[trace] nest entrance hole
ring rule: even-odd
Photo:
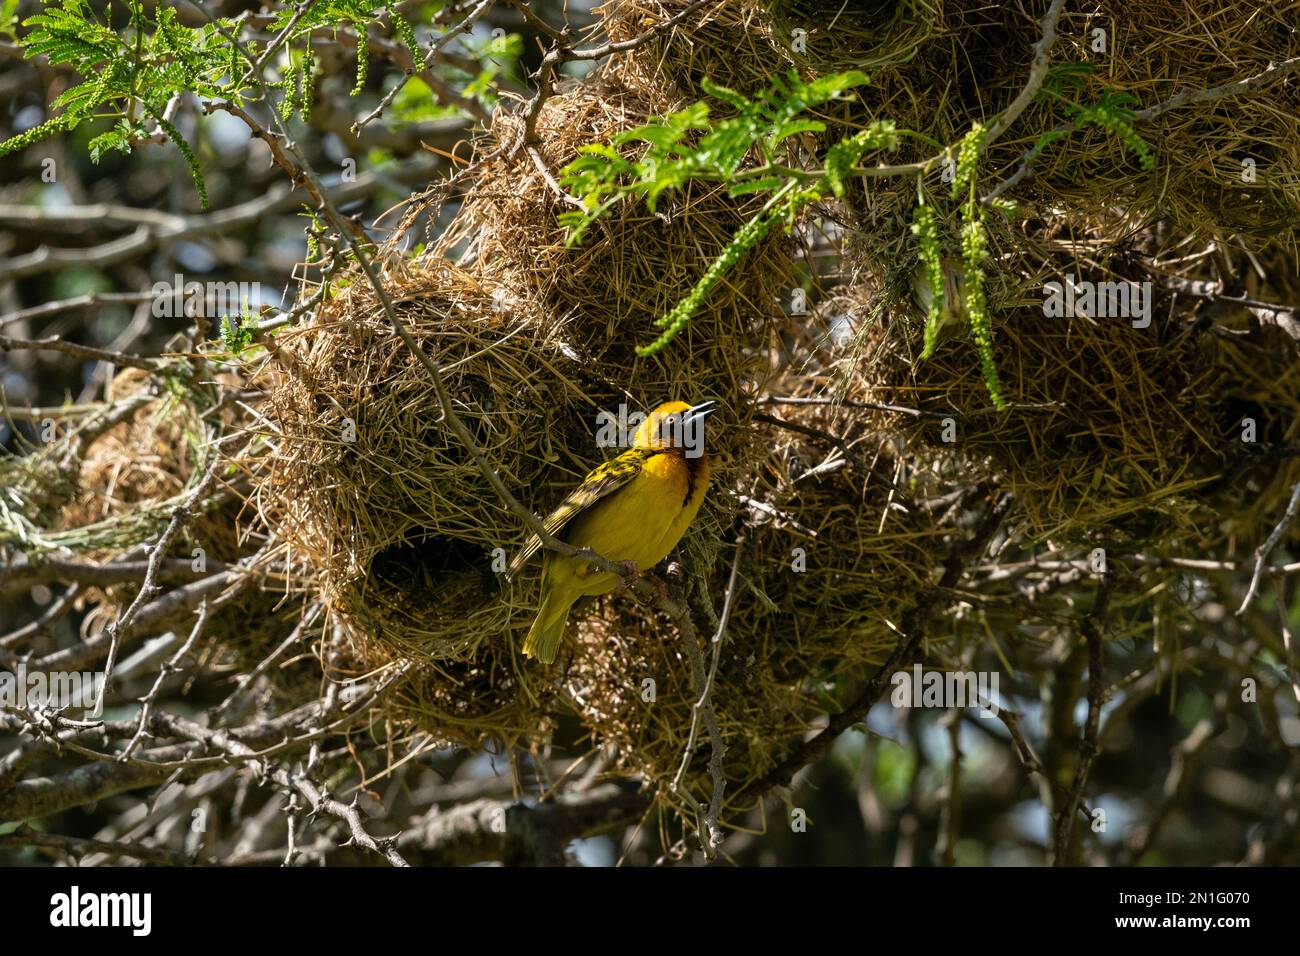
[[[393,596],[402,598],[412,612],[441,609],[444,589],[451,577],[472,576],[480,577],[485,595],[500,589],[492,568],[492,556],[484,552],[481,546],[423,528],[415,528],[408,531],[402,540],[391,545],[378,553],[372,561],[370,571],[373,581]]]

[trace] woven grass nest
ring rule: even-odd
[[[1178,229],[1222,240],[1234,235],[1265,241],[1300,222],[1300,81],[1292,78],[1204,107],[1177,108],[1136,126],[1153,148],[1154,171],[1146,172],[1110,133],[1092,127],[1048,148],[1034,166],[1035,176],[1013,196],[1036,211],[1070,209],[1091,215],[1112,215],[1124,208],[1115,235],[1159,216]],[[893,118],[899,125],[948,144],[1007,105],[1022,89],[1047,3],[991,5],[970,0],[921,0],[901,3],[874,3],[877,13],[854,19],[845,10],[819,44],[816,30],[829,14],[809,14],[812,31],[802,66],[815,74],[845,68],[844,52],[856,36],[861,51],[895,50],[889,63],[865,67],[873,82],[861,90],[861,102],[845,102],[841,118],[848,127],[876,118]],[[1294,8],[1248,6],[1234,0],[1143,5],[1102,0],[1083,11],[1066,11],[1058,24],[1052,62],[1089,64],[1094,72],[1082,90],[1067,94],[1083,104],[1093,103],[1103,89],[1130,93],[1140,109],[1154,106],[1184,90],[1207,89],[1263,71],[1270,64],[1300,55]],[[1059,100],[1041,95],[1021,117],[1012,135],[994,145],[984,164],[987,170],[1010,172],[1036,136],[1070,119]],[[871,183],[870,207],[878,216],[889,192],[905,202],[916,193],[911,182]],[[890,160],[904,162],[926,158],[934,149],[915,139]],[[1243,182],[1243,158],[1256,160],[1256,181]],[[795,12],[806,5],[793,0],[784,7]]]
[[[1006,107],[1023,86],[1048,0],[1030,4],[989,4],[979,0],[852,0],[838,5],[803,0],[731,0],[705,7],[610,65],[626,83],[649,96],[662,89],[696,100],[702,75],[738,90],[754,93],[793,65],[808,76],[864,69],[872,83],[858,91],[862,100],[834,104],[830,115],[843,135],[881,117],[946,144]],[[1013,197],[1037,209],[1070,208],[1098,215],[1123,207],[1128,226],[1159,216],[1210,237],[1275,238],[1300,223],[1300,79],[1292,78],[1206,108],[1182,108],[1139,126],[1153,148],[1156,171],[1146,173],[1110,134],[1092,128],[1048,149],[1035,165],[1036,176]],[[1294,7],[1286,4],[1258,7],[1229,0],[1139,5],[1103,0],[1084,10],[1066,10],[1058,24],[1053,62],[1088,62],[1095,70],[1092,89],[1081,94],[1086,102],[1103,86],[1135,96],[1140,108],[1151,107],[1187,88],[1211,88],[1252,74],[1300,54]],[[990,151],[984,168],[1009,172],[1036,136],[1068,120],[1060,105],[1044,97],[1024,113],[1015,130]],[[635,0],[601,7],[605,30],[617,41],[631,38],[689,8],[689,0]],[[868,235],[895,219],[905,221],[916,191],[907,177],[874,181],[855,203],[869,221]],[[932,143],[913,138],[890,159],[904,164],[933,155]],[[1243,158],[1256,160],[1256,182],[1243,182]],[[1105,30],[1105,51],[1097,50],[1097,30]]]
[[[46,494],[43,507],[36,507],[31,539],[38,551],[104,563],[147,557],[146,545],[164,529],[177,506],[202,478],[223,440],[250,426],[252,416],[240,401],[217,402],[216,382],[232,393],[242,392],[245,381],[240,365],[213,354],[203,376],[154,378],[136,367],[120,371],[107,386],[104,408],[59,423],[58,439],[25,456],[5,460],[6,480],[15,495]],[[207,618],[195,653],[217,670],[250,670],[280,641],[302,608],[299,601],[253,581],[237,593],[230,589],[209,601]],[[244,510],[240,482],[233,467],[221,470],[223,488],[234,493],[218,505],[207,502],[179,531],[169,556],[189,562],[202,556],[208,573],[215,573],[219,563],[232,564],[257,547],[263,532],[254,514]],[[76,596],[76,607],[86,611],[79,624],[83,639],[99,633],[118,620],[139,592],[140,582],[129,580],[106,586],[82,586]],[[267,673],[273,690],[301,702],[319,687],[319,669],[299,659]]]
[[[469,744],[543,734],[564,710],[575,710],[599,742],[637,742],[638,769],[666,788],[685,743],[679,712],[690,713],[690,672],[673,626],[619,592],[575,609],[559,663],[551,670],[523,661],[517,650],[536,606],[536,564],[520,585],[502,590],[491,567],[494,547],[511,555],[524,536],[520,521],[504,509],[444,423],[429,375],[398,339],[366,284],[350,281],[310,323],[279,335],[263,378],[271,391],[264,408],[273,453],[261,464],[253,497],[260,513],[294,560],[304,560],[330,610],[348,628],[359,674],[406,660],[419,665],[387,703],[389,716],[418,723],[441,738]],[[743,586],[737,596],[725,673],[731,720],[753,746],[728,758],[729,771],[742,783],[767,769],[779,745],[825,711],[836,687],[850,685],[894,640],[889,627],[921,576],[932,532],[918,514],[889,507],[895,464],[890,449],[873,445],[867,422],[836,419],[844,410],[796,405],[772,425],[752,403],[728,408],[710,424],[710,450],[717,464],[708,503],[680,549],[693,580],[710,582],[695,600],[720,603],[728,565],[725,544],[743,528],[748,537]],[[551,508],[596,460],[593,413],[621,397],[601,384],[601,370],[573,360],[555,328],[519,302],[508,315],[496,310],[493,282],[455,267],[392,266],[384,276],[401,319],[441,365],[460,414],[508,487],[537,512]],[[842,429],[855,444],[848,457],[814,433]],[[655,707],[638,709],[642,675],[656,679]],[[342,440],[344,419],[351,419],[355,441]],[[796,547],[809,571],[794,570]]]
[[[443,418],[432,379],[389,326],[382,306],[363,277],[348,279],[311,321],[278,336],[274,356],[262,373],[271,390],[265,411],[275,451],[260,469],[254,495],[259,511],[296,559],[308,562],[331,609],[363,634],[379,634],[398,650],[429,658],[468,660],[485,635],[508,631],[513,609],[500,599],[492,567],[494,549],[508,550],[521,539],[519,523],[507,513]],[[397,266],[384,274],[396,308],[414,338],[440,362],[462,418],[509,487],[522,494],[576,464],[565,455],[564,432],[587,417],[574,363],[557,352],[534,323],[508,324],[490,287],[455,269],[405,270]]]
[[[608,68],[639,91],[670,90],[683,100],[700,99],[699,76],[750,93],[793,66],[808,77],[858,68],[871,78],[856,96],[826,106],[828,143],[883,118],[922,136],[906,138],[888,161],[900,164],[930,159],[937,143],[954,144],[977,122],[986,123],[1022,91],[1048,3],[990,4],[974,0],[853,0],[841,5],[797,0],[732,0],[697,11],[655,39],[624,54]],[[991,219],[997,247],[1014,262],[1025,239],[1018,224],[1062,217],[1105,229],[1093,240],[1111,248],[1158,219],[1178,232],[1224,244],[1282,241],[1292,245],[1300,216],[1300,78],[1293,76],[1206,106],[1175,108],[1135,127],[1150,145],[1155,168],[1148,172],[1118,137],[1094,125],[1048,147],[1033,165],[1033,175],[1006,194],[1020,206],[1012,222]],[[1271,64],[1300,55],[1294,7],[1258,7],[1233,0],[1144,5],[1102,0],[1083,11],[1066,11],[1058,24],[1052,62],[1086,64],[1094,71],[1082,88],[1065,94],[1082,105],[1092,105],[1107,91],[1132,94],[1138,109],[1155,106],[1182,91],[1207,89],[1263,71]],[[852,252],[875,275],[910,278],[914,242],[909,231],[917,191],[913,176],[853,182],[845,203],[828,206],[828,216],[849,223]],[[1037,136],[1071,121],[1064,103],[1043,94],[1021,115],[1013,130],[989,148],[982,165],[986,187],[1014,171]],[[689,0],[638,0],[601,7],[606,28],[614,39],[628,39],[685,11]],[[1009,274],[1002,279],[1022,292],[1036,285],[1036,276]],[[1099,29],[1105,31],[1105,51],[1096,50]]]
[[[512,588],[502,590],[498,573],[525,538],[524,524],[504,507],[444,420],[431,378],[391,329],[380,304],[364,281],[349,281],[309,323],[279,335],[261,380],[270,391],[264,410],[272,451],[257,465],[253,498],[261,517],[285,545],[290,562],[302,562],[329,609],[347,628],[362,672],[406,659],[418,663],[418,674],[395,695],[395,710],[452,739],[477,744],[487,737],[537,733],[544,720],[552,677],[528,672],[518,649],[537,605],[537,561]],[[522,301],[502,312],[496,284],[450,265],[410,267],[394,263],[383,276],[399,314],[416,341],[439,361],[460,416],[510,491],[539,513],[549,511],[606,454],[597,444],[599,411],[614,409],[628,398],[575,359],[547,323]],[[755,446],[736,420],[745,408],[729,407],[719,414],[710,441],[724,485],[749,459]],[[691,547],[707,555],[736,506],[724,497],[710,504],[697,522]]]
[[[912,407],[922,415],[896,414],[893,425],[909,447],[1004,482],[1020,501],[1020,515],[1030,535],[1048,541],[1154,543],[1178,539],[1202,543],[1242,534],[1241,545],[1257,536],[1300,474],[1300,464],[1283,453],[1300,439],[1300,361],[1295,342],[1279,328],[1255,323],[1245,308],[1212,321],[1201,316],[1200,303],[1153,288],[1152,325],[1138,329],[1124,317],[1045,317],[1041,300],[995,310],[993,349],[1008,411],[993,410],[972,337],[964,331],[942,341],[932,359],[921,361],[921,322],[914,304],[889,306],[880,291],[865,284],[843,291],[838,307],[859,322],[857,348],[841,367],[852,398]],[[1104,264],[1094,277],[1111,280],[1136,274],[1122,257]],[[1265,288],[1265,298],[1282,292]]]
[[[1033,164],[1033,174],[1005,194],[1018,205],[1012,220],[990,217],[999,270],[1008,270],[1040,239],[1039,223],[1064,221],[1091,232],[1089,250],[1105,256],[1158,220],[1177,234],[1222,245],[1246,244],[1255,249],[1278,240],[1292,245],[1300,215],[1300,81],[1293,77],[1207,105],[1174,108],[1134,127],[1150,146],[1153,168],[1148,171],[1116,135],[1092,125],[1048,147]],[[907,37],[891,63],[867,70],[872,82],[836,108],[840,135],[885,118],[932,139],[908,138],[888,160],[901,164],[934,156],[933,142],[955,143],[977,122],[986,123],[1022,90],[1047,4],[1008,5],[935,1],[880,5],[879,16],[851,25],[843,16],[829,36],[842,47],[855,34],[870,51]],[[1103,0],[1083,12],[1067,12],[1058,24],[1053,63],[1087,64],[1093,71],[1080,88],[1061,95],[1085,106],[1097,102],[1107,91],[1132,95],[1137,110],[1158,105],[1182,91],[1209,89],[1265,70],[1270,64],[1300,55],[1294,10],[1251,7],[1249,17],[1234,0],[1135,6]],[[859,184],[848,197],[851,244],[866,268],[883,277],[910,273],[911,223],[917,185],[911,176]],[[1040,135],[1070,122],[1071,114],[1062,100],[1043,94],[1030,104],[1010,132],[990,147],[982,163],[984,190],[1016,171],[1025,152]],[[814,74],[844,67],[833,49],[811,43],[802,66]],[[1000,279],[1022,293],[1040,284],[1039,276],[1011,271]],[[1098,30],[1105,31],[1106,52],[1094,50]],[[934,177],[926,182],[937,194],[947,190]],[[1245,178],[1247,158],[1255,164]]]
[[[630,88],[653,99],[667,95],[695,99],[701,95],[701,81],[705,78],[750,95],[766,87],[770,76],[783,72],[794,63],[787,43],[774,33],[773,7],[755,0],[730,0],[724,3],[709,4],[631,51],[616,55],[606,68]],[[602,17],[602,27],[613,42],[624,42],[642,36],[647,29],[680,15],[690,6],[689,0],[609,0],[594,10]]]
[[[199,480],[195,469],[212,455],[212,443],[221,431],[235,425],[237,410],[227,407],[205,422],[212,411],[212,393],[199,382],[190,387],[174,383],[172,388],[153,388],[146,372],[128,368],[116,375],[107,392],[111,401],[135,403],[127,416],[82,444],[76,465],[75,492],[63,506],[59,519],[61,529],[89,529],[89,538],[106,554],[136,541],[135,527],[142,520],[165,524],[169,503]],[[202,547],[210,558],[230,561],[240,553],[239,530],[235,516],[239,506],[233,504],[220,513],[203,513],[184,528],[184,541],[192,547]],[[218,373],[229,386],[236,384],[236,372],[226,370]]]
[[[455,253],[458,261],[528,303],[548,329],[593,369],[607,369],[606,379],[639,407],[653,406],[668,396],[701,395],[738,407],[741,398],[755,395],[770,372],[766,349],[781,313],[776,300],[790,289],[791,261],[787,240],[775,233],[743,257],[668,351],[642,359],[634,351],[659,335],[654,323],[687,295],[758,206],[751,200],[730,198],[722,186],[695,183],[682,194],[662,199],[655,214],[639,203],[622,203],[594,224],[582,244],[568,247],[556,216],[571,208],[554,190],[533,159],[522,149],[511,156],[508,151],[482,167],[449,228],[430,249],[431,260]],[[616,133],[644,124],[652,115],[683,105],[670,99],[648,100],[622,85],[594,77],[547,99],[537,120],[538,156],[552,174],[577,157],[580,146],[607,142]],[[523,121],[499,114],[491,136],[478,147],[486,155],[519,142]]]

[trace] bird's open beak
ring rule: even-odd
[[[689,408],[682,413],[680,434],[685,457],[689,459],[699,458],[704,453],[704,421],[719,407],[715,401],[707,401]]]
[[[683,424],[687,426],[694,425],[697,421],[701,422],[716,411],[718,411],[718,402],[709,400],[687,409],[683,416]]]

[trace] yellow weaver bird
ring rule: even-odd
[[[703,450],[703,421],[716,410],[716,402],[706,402],[692,407],[683,402],[667,402],[654,409],[636,431],[631,448],[595,469],[544,521],[546,531],[577,548],[591,549],[608,560],[645,569],[653,568],[673,550],[700,509],[709,481],[709,461]],[[539,612],[523,644],[523,653],[549,665],[556,657],[570,609],[580,597],[605,594],[617,588],[621,576],[595,568],[586,560],[548,551],[544,554]],[[506,580],[512,579],[542,544],[535,534],[511,563]]]

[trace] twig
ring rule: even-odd
[[[1113,584],[1114,571],[1108,571],[1101,576],[1093,608],[1082,623],[1081,628],[1088,645],[1089,663],[1088,711],[1083,735],[1079,746],[1073,783],[1065,801],[1058,809],[1053,857],[1054,866],[1066,865],[1075,817],[1092,764],[1099,752],[1099,737],[1100,715],[1105,698],[1103,627]]]
[[[712,784],[711,800],[705,819],[705,833],[701,834],[705,856],[711,859],[723,840],[719,820],[725,785],[725,777],[722,762],[726,752],[725,742],[710,699],[719,663],[722,644],[730,619],[745,539],[741,537],[737,540],[722,610],[712,641],[712,660],[706,677],[702,656],[693,633],[683,634],[691,664],[695,701],[692,707],[692,721],[681,763],[673,780],[672,789],[681,793],[684,776],[693,756],[701,720],[705,722],[710,737],[711,749],[709,768]]]
[[[788,527],[809,538],[816,538],[818,534],[816,530],[800,524],[792,515],[777,508],[763,501],[741,494],[735,494],[736,499],[746,507],[772,519],[777,523],[777,527]]]
[[[648,42],[660,34],[670,30],[701,9],[720,0],[697,0],[669,18],[656,24],[644,33],[628,40],[616,42],[608,42],[599,46],[582,49],[574,49],[561,44],[553,45],[544,56],[535,76],[537,90],[523,111],[524,127],[521,139],[510,147],[509,154],[513,155],[519,148],[536,143],[536,125],[543,105],[553,92],[553,82],[558,65],[566,62],[597,60],[616,53],[628,52]]]
[[[35,620],[0,637],[0,649],[15,646],[30,642],[38,637],[52,633],[53,625],[63,618],[73,607],[80,592],[81,585],[74,583]],[[4,653],[0,653],[0,662],[7,666],[11,666]]]
[[[1040,38],[1035,46],[1028,78],[1025,85],[1009,106],[990,124],[983,141],[983,150],[989,146],[1007,130],[1031,103],[1041,88],[1050,68],[1050,52],[1057,39],[1056,27],[1064,5],[1064,0],[1053,0],[1040,25]]]
[[[263,220],[270,214],[293,208],[300,202],[293,186],[279,186],[252,200],[215,212],[183,216],[99,204],[46,210],[29,206],[0,206],[0,221],[29,223],[38,228],[50,222],[78,221],[99,226],[120,219],[137,223],[134,231],[125,236],[89,248],[59,249],[43,245],[31,253],[0,261],[0,281],[24,278],[71,265],[111,266],[150,251],[163,242],[197,239],[236,230]],[[417,181],[428,176],[431,165],[423,161],[408,164],[398,171],[383,176],[367,170],[351,182],[341,183],[323,190],[336,203],[343,204],[369,195],[393,181]],[[208,113],[219,107],[209,104],[204,108]],[[147,223],[138,218],[149,213]]]
[[[928,417],[943,418],[951,416],[943,412],[927,411],[891,404],[824,398],[782,397],[768,396],[759,401],[765,404],[801,405],[827,406],[887,411],[911,415],[915,417]]]
[[[511,865],[563,862],[563,848],[574,839],[611,832],[631,825],[652,806],[649,792],[639,785],[613,780],[585,790],[566,793],[534,805],[499,799],[481,799],[447,808],[436,808],[412,823],[397,837],[398,847],[409,852],[428,854],[424,862],[439,865],[462,865],[491,859]]]
[[[174,588],[141,608],[130,626],[120,626],[115,635],[120,644],[151,628],[193,611],[205,599],[221,595],[221,603],[234,598],[252,579],[246,568],[234,567],[189,584]],[[81,670],[105,658],[112,644],[112,639],[107,632],[66,648],[48,654],[29,665],[32,670],[57,671]]]
[[[0,847],[33,847],[59,851],[74,856],[83,856],[93,853],[104,854],[111,859],[130,858],[153,865],[186,867],[197,865],[215,865],[213,861],[197,858],[183,852],[160,847],[148,846],[137,842],[119,843],[38,831],[24,824],[14,831],[6,834],[0,834]]]
[[[1289,607],[1282,582],[1278,582],[1278,594],[1277,607],[1280,620],[1280,627],[1283,644],[1287,657],[1287,669],[1292,691],[1298,703],[1300,703],[1300,671],[1297,667],[1297,657],[1294,642],[1294,636],[1288,624]]]
[[[1247,592],[1234,615],[1239,617],[1243,615],[1255,598],[1268,556],[1281,540],[1300,509],[1300,481],[1292,487],[1290,498],[1283,517],[1262,544],[1256,549],[1254,570]]]
[[[274,649],[248,674],[237,676],[238,686],[213,710],[211,723],[217,723],[234,704],[272,665],[283,653],[295,643],[302,640],[303,631],[314,623],[321,610],[320,603],[313,603],[286,638]]]
[[[1140,122],[1145,122],[1172,110],[1190,105],[1197,105],[1257,90],[1300,70],[1300,55],[1280,62],[1272,62],[1263,70],[1251,76],[1201,90],[1186,89],[1151,107],[1136,111],[1131,118]]]
[[[149,692],[141,700],[142,705],[138,721],[136,732],[119,755],[118,760],[122,762],[129,760],[145,735],[155,701],[170,674],[182,672],[181,663],[190,652],[201,634],[206,623],[208,615],[208,603],[205,599],[199,609],[196,621],[187,639],[172,657],[160,665],[155,681]]]
[[[327,813],[344,821],[350,830],[351,842],[383,856],[392,866],[405,867],[409,865],[396,848],[396,839],[392,837],[373,838],[366,829],[357,803],[344,804],[304,774],[270,763],[265,763],[266,775],[284,790],[297,792],[305,798],[313,813]],[[208,729],[176,715],[158,714],[153,721],[178,735],[232,754],[251,757],[254,753],[253,749],[225,731]]]
[[[570,28],[567,22],[563,29],[556,28],[532,11],[530,4],[525,0],[507,0],[509,5],[522,15],[524,22],[557,43],[567,43],[570,38]]]
[[[120,303],[127,304],[137,304],[151,300],[155,297],[152,291],[121,293],[90,293],[69,299],[52,301],[26,309],[0,316],[0,328],[19,322],[46,318],[63,312],[81,308],[94,308],[100,305]]]
[[[547,165],[539,150],[533,144],[525,145],[525,150],[549,188],[563,201],[580,209],[586,208],[583,202],[565,191],[561,186],[555,176]]]
[[[968,557],[981,553],[1011,507],[1012,495],[1004,494],[990,509],[969,539],[956,543],[944,564],[944,571],[937,583],[919,596],[903,617],[900,628],[902,637],[859,696],[839,713],[831,716],[824,729],[798,747],[764,775],[746,786],[743,791],[761,795],[774,787],[787,786],[799,770],[823,756],[837,738],[864,718],[888,686],[894,672],[910,663],[920,647],[927,625],[936,605],[959,581]]]
[[[977,572],[989,571],[988,581],[1001,581],[1038,571],[1049,572],[1058,572],[1070,570],[1090,571],[1090,564],[1086,559],[1066,560],[1046,560],[1037,558],[1028,561],[981,566],[972,569]],[[1189,570],[1235,573],[1245,566],[1237,562],[1131,553],[1115,555],[1121,560],[1135,562],[1146,566],[1175,568]],[[1275,575],[1286,575],[1300,573],[1300,561],[1286,564],[1266,566],[1263,573]]]
[[[948,776],[942,796],[939,825],[939,837],[936,844],[935,853],[941,865],[951,867],[956,865],[955,850],[960,830],[961,804],[961,762],[963,757],[960,746],[960,732],[965,708],[954,707],[949,709],[940,721],[947,731],[949,746],[949,757]]]
[[[16,339],[0,334],[0,353],[19,350],[56,351],[81,359],[108,362],[118,365],[153,371],[166,364],[166,360],[157,358],[147,358],[83,345],[67,341],[57,335],[34,340]]]
[[[847,456],[856,458],[856,455],[847,440],[821,429],[789,421],[764,413],[756,413],[751,417],[754,421],[773,425],[805,436],[829,442],[836,447]]]
[[[478,4],[464,19],[431,45],[423,54],[426,64],[439,54],[452,40],[461,35],[472,31],[475,23],[495,4],[496,0],[481,0]],[[361,130],[383,114],[410,78],[417,75],[433,79],[431,71],[418,69],[419,65],[412,62],[405,70],[405,77],[386,93],[375,108],[355,124],[354,130]],[[458,104],[472,112],[482,121],[490,119],[478,104],[470,100]],[[472,103],[472,107],[467,107],[465,103]]]
[[[296,7],[290,19],[283,29],[268,43],[259,59],[253,64],[253,68],[258,71],[263,70],[272,57],[288,39],[300,21],[310,10],[316,0],[303,0]],[[232,82],[237,78],[231,77]]]
[[[1198,760],[1207,745],[1214,737],[1225,715],[1228,696],[1221,690],[1215,697],[1213,713],[1198,722],[1188,735],[1171,749],[1170,765],[1162,787],[1163,801],[1144,825],[1135,828],[1126,848],[1128,865],[1136,865],[1156,841],[1173,812],[1185,798],[1193,781]]]
[[[0,593],[27,589],[37,584],[59,581],[69,581],[93,587],[105,587],[124,582],[142,580],[148,572],[149,562],[144,560],[94,564],[70,560],[44,559],[38,561],[24,560],[0,566]],[[208,574],[225,570],[227,566],[223,562],[209,561],[205,572],[195,572],[190,559],[170,559],[159,563],[157,581],[165,583],[194,580]]]
[[[170,521],[154,545],[150,555],[144,580],[134,600],[115,622],[108,626],[107,635],[109,643],[103,677],[96,700],[95,712],[100,712],[117,655],[120,635],[122,631],[129,629],[142,608],[160,593],[158,576],[170,545],[183,526],[194,516],[194,507],[204,497],[215,482],[218,468],[222,461],[219,457],[209,467],[204,477],[174,511]]]
[[[1050,809],[1055,803],[1053,784],[1034,748],[1025,735],[1021,723],[1021,715],[999,703],[994,712],[1007,729],[1012,739],[1013,747],[1022,765],[1030,776],[1038,780],[1040,799],[1044,807]],[[983,706],[989,707],[989,702],[982,701]]]
[[[274,162],[291,174],[294,185],[305,188],[318,208],[326,208],[330,202],[315,176],[306,176],[301,165],[290,159],[286,151],[286,146],[278,136],[274,135],[260,124],[240,105],[228,100],[206,102],[203,108],[205,115],[218,111],[224,111],[243,121],[253,135],[268,145]],[[361,225],[354,220],[339,216],[336,226],[347,231],[356,241],[369,242]]]

